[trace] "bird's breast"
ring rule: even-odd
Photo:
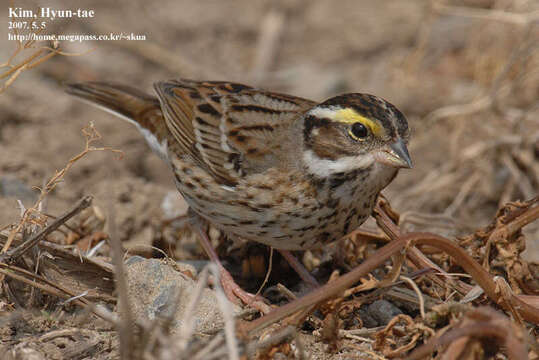
[[[368,172],[363,173],[345,174],[322,180],[308,179],[300,173],[283,173],[277,170],[249,176],[236,186],[224,188],[198,168],[189,168],[176,176],[178,188],[194,211],[230,236],[259,242],[279,249],[296,250],[315,248],[339,239],[361,225],[370,215],[380,189],[378,185],[370,181]]]

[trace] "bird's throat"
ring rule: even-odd
[[[320,158],[313,152],[315,151],[309,149],[304,151],[302,156],[302,160],[306,170],[309,174],[319,178],[328,178],[336,174],[354,172],[354,171],[368,168],[373,165],[375,160],[373,156],[369,154],[358,155],[354,156],[346,156],[333,160]]]

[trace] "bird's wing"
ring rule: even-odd
[[[279,160],[277,153],[282,141],[281,135],[297,116],[314,105],[313,101],[287,95],[260,90],[237,83],[210,81],[175,80],[159,82],[154,85],[164,113],[165,122],[173,136],[180,146],[181,155],[187,155],[206,168],[221,182],[231,185],[237,183],[238,179],[247,174],[254,173],[275,165]]]

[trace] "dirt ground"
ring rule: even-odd
[[[16,7],[31,8],[41,7],[94,9],[95,19],[56,19],[45,31],[54,34],[105,34],[119,32],[146,35],[146,41],[106,41],[60,42],[61,51],[78,56],[56,56],[34,68],[22,72],[0,96],[0,229],[21,219],[17,198],[30,207],[38,197],[32,186],[41,186],[83,148],[85,143],[81,130],[92,121],[103,139],[95,145],[122,150],[123,159],[108,151],[92,152],[74,164],[57,187],[45,198],[44,212],[58,216],[85,195],[94,195],[94,203],[107,218],[113,204],[118,237],[129,247],[135,244],[155,245],[155,224],[168,217],[172,211],[162,204],[174,198],[175,188],[167,167],[150,150],[132,125],[66,95],[62,83],[100,79],[121,82],[151,92],[154,81],[181,77],[212,80],[231,80],[317,100],[345,92],[370,92],[393,102],[408,118],[413,134],[409,148],[415,168],[403,171],[383,193],[401,215],[402,226],[408,230],[431,231],[450,237],[465,235],[491,222],[500,206],[510,201],[533,199],[539,187],[539,26],[530,25],[528,14],[537,14],[539,7],[537,1],[482,0],[450,1],[451,9],[429,1],[371,0],[307,1],[191,0],[150,2],[141,0],[117,1],[16,1]],[[48,321],[41,316],[25,317],[16,331],[42,333],[48,329],[75,328],[87,320],[61,310]],[[7,40],[8,10],[5,3],[0,8],[0,62],[6,62],[16,48],[16,42]],[[526,226],[526,259],[539,264],[539,223]],[[107,338],[95,358],[118,357],[117,341]],[[88,327],[112,335],[112,326],[94,320]],[[329,355],[320,346],[319,358],[346,358],[339,354]],[[513,17],[496,17],[480,11],[509,12]],[[14,59],[15,64],[33,51],[29,48]],[[183,204],[176,198],[173,208],[181,213]],[[47,358],[60,358],[63,354],[51,351]],[[79,358],[92,357],[91,348]],[[104,231],[111,231],[107,220]]]

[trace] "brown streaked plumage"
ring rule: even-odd
[[[171,166],[178,188],[194,212],[231,236],[260,242],[281,249],[305,249],[317,247],[342,237],[363,223],[370,214],[380,191],[392,181],[399,167],[410,167],[411,163],[405,145],[410,137],[406,119],[393,105],[378,97],[364,94],[344,94],[319,103],[301,98],[266,91],[235,83],[211,81],[174,80],[155,83],[156,98],[132,88],[111,83],[93,82],[68,85],[68,92],[107,109],[137,125],[152,148]]]

